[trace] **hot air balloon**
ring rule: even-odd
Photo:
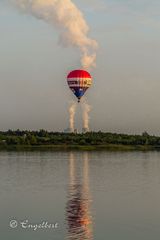
[[[75,70],[71,72],[70,72],[67,77],[67,80],[69,87],[77,98],[78,98],[78,102],[80,102],[81,97],[85,94],[86,90],[91,86],[92,82],[92,78],[91,76],[87,71],[83,70]]]

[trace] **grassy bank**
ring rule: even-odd
[[[88,146],[82,145],[6,145],[0,146],[0,150],[3,151],[3,150],[12,151],[64,151],[71,150],[90,151],[95,151],[93,150],[99,151],[103,150],[110,151],[143,151],[160,150],[160,147],[158,146],[144,145],[146,146],[138,145],[134,145],[136,146],[130,145],[111,144],[107,144],[109,145],[92,145]]]

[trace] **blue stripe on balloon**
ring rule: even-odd
[[[77,98],[78,96],[78,98],[83,96],[86,90],[87,89],[80,89],[76,88],[74,90],[76,91],[74,93]]]

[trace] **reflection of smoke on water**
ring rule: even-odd
[[[92,219],[90,211],[90,207],[91,197],[89,191],[89,174],[88,161],[88,157],[87,153],[83,156],[83,161],[79,160],[80,161],[76,160],[75,156],[72,152],[70,155],[69,164],[69,185],[68,200],[66,208],[66,218],[67,222],[68,238],[70,240],[91,240],[93,239],[92,232]],[[80,164],[83,164],[82,172],[78,165]]]

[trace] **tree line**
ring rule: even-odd
[[[9,130],[4,132],[0,131],[0,145],[89,145],[105,145],[110,144],[133,145],[142,145],[160,146],[160,137],[158,136],[149,135],[146,131],[140,135],[133,135],[113,133],[101,132],[102,131],[96,132],[90,132],[78,134],[71,133],[49,132],[45,130],[33,131],[22,131],[18,129],[19,130]]]

